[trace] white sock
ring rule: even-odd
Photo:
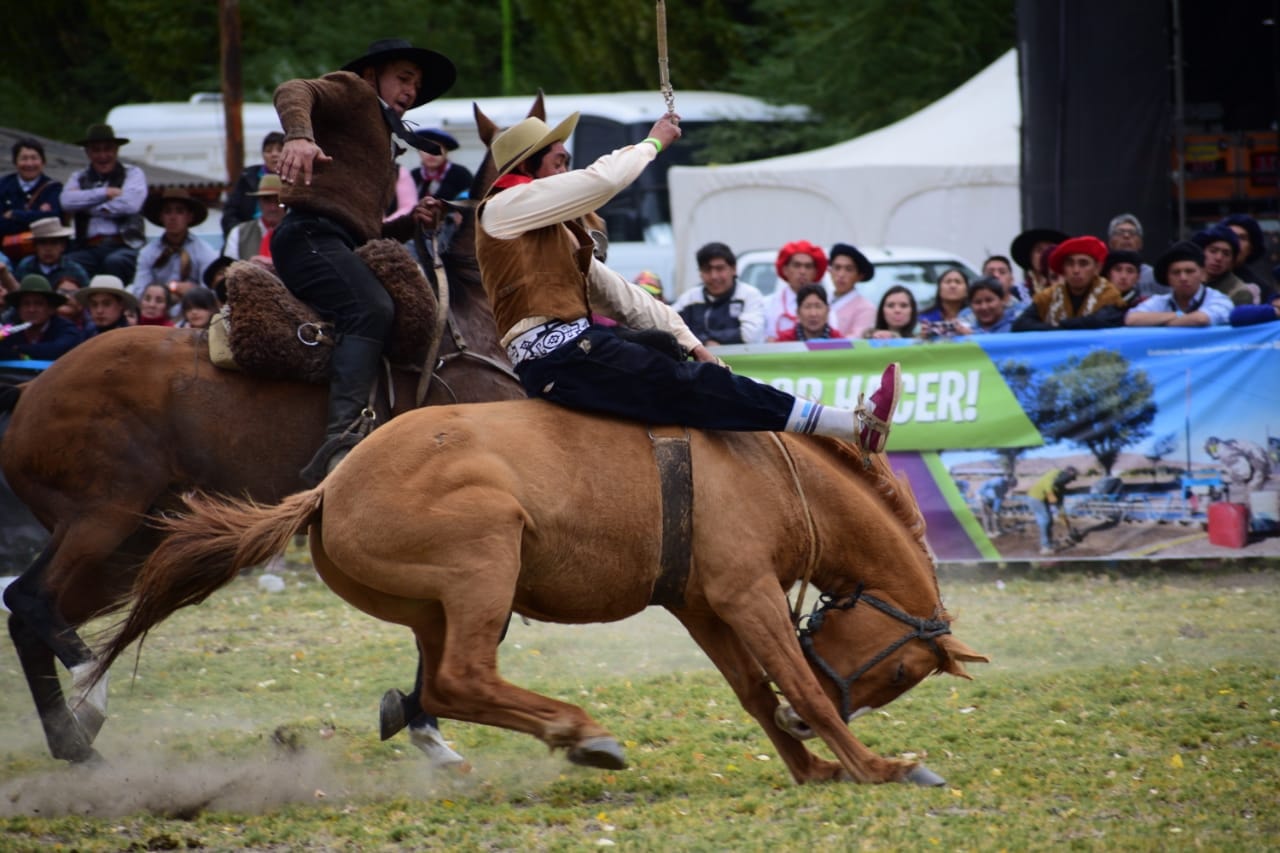
[[[856,420],[854,410],[826,406],[822,404],[797,398],[784,428],[785,431],[806,434],[817,434],[852,441],[856,431]]]

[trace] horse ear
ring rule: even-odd
[[[943,672],[970,680],[972,679],[963,666],[962,662],[989,662],[989,657],[976,652],[953,635],[947,634],[938,638],[937,643],[944,653],[946,659],[941,668]]]
[[[497,133],[497,128],[493,121],[484,114],[477,103],[473,102],[473,111],[477,127],[479,137],[487,149],[491,144],[493,139]]]
[[[528,113],[528,117],[534,117],[546,121],[545,98],[543,90],[539,88],[537,95]]]

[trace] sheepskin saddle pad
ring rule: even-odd
[[[321,384],[328,382],[331,351],[336,342],[332,324],[292,294],[275,274],[256,264],[240,261],[229,267],[227,281],[227,334],[235,363],[242,371],[256,376]],[[368,242],[355,251],[390,293],[396,310],[386,356],[390,364],[421,366],[429,351],[436,324],[437,299],[420,266],[401,244],[387,238]]]

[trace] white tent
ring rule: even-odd
[[[1021,230],[1019,175],[1021,110],[1016,52],[1012,50],[953,92],[920,111],[889,126],[831,147],[776,158],[727,166],[673,167],[669,174],[672,223],[676,239],[678,291],[696,282],[695,249],[710,241],[724,241],[736,251],[778,247],[788,241],[805,239],[827,248],[836,241],[867,245],[909,244],[946,250],[980,263],[989,253],[1006,254],[1012,238]]]

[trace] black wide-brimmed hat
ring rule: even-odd
[[[828,254],[828,260],[832,262],[837,255],[843,255],[848,257],[854,262],[859,274],[859,282],[865,282],[874,278],[875,270],[874,266],[864,254],[852,245],[844,243],[835,243]]]
[[[1060,243],[1068,239],[1069,235],[1059,230],[1046,228],[1033,228],[1019,234],[1013,241],[1010,248],[1010,255],[1021,269],[1031,269],[1031,253],[1036,244],[1042,242],[1054,244]]]
[[[422,73],[422,82],[412,107],[417,107],[442,95],[452,86],[456,78],[456,68],[448,58],[438,52],[412,46],[407,40],[396,38],[373,41],[364,55],[344,65],[342,69],[360,75],[367,67],[381,65],[399,59],[406,59],[419,67]]]
[[[116,136],[111,124],[91,124],[87,130],[85,137],[74,144],[83,147],[95,142],[111,142],[118,146],[128,145],[130,139]]]
[[[177,187],[168,187],[159,192],[150,194],[145,201],[142,210],[144,217],[156,225],[163,226],[161,215],[165,203],[171,201],[181,202],[190,210],[192,218],[190,224],[191,228],[201,223],[207,218],[208,208],[201,200],[191,195],[187,190]]]

